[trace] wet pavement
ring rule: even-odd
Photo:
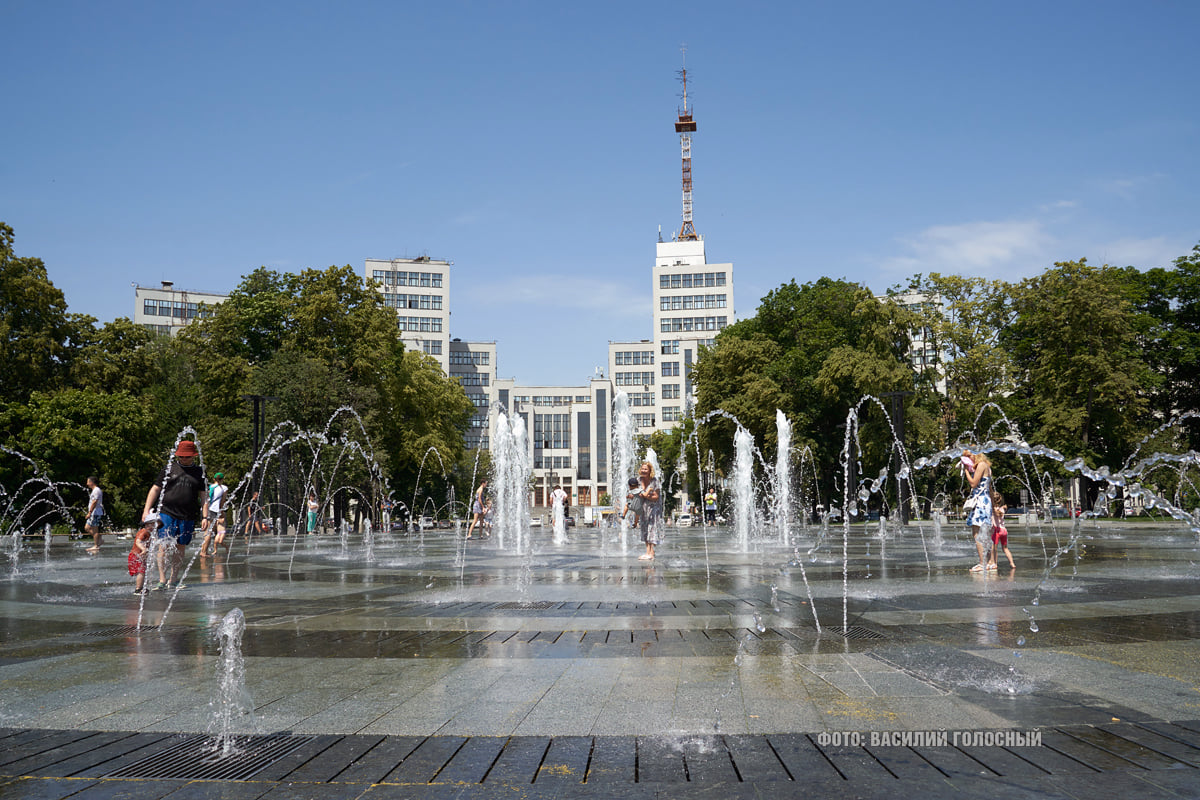
[[[0,588],[0,797],[329,797],[788,796],[824,787],[848,796],[896,796],[909,784],[935,796],[1200,797],[1200,557],[1195,538],[1179,527],[1084,525],[1074,547],[1070,526],[1009,531],[1017,567],[984,576],[968,572],[975,550],[963,531],[936,543],[929,527],[879,539],[876,528],[851,530],[843,594],[842,531],[834,528],[814,551],[815,532],[799,537],[800,550],[766,543],[747,553],[734,552],[728,530],[671,530],[655,562],[638,562],[635,542],[624,553],[612,534],[577,529],[565,545],[536,530],[534,553],[517,554],[443,530],[379,537],[369,564],[361,537],[274,537],[235,545],[228,559],[195,559],[180,591],[136,596],[124,567],[129,543],[109,540],[99,558],[83,554],[83,543],[56,542],[47,554],[32,540]],[[235,606],[245,613],[245,683],[255,707],[237,760],[206,756],[217,682],[219,621]],[[1048,558],[1060,549],[1059,567],[1047,575]]]

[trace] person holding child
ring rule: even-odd
[[[661,543],[662,533],[662,499],[660,482],[654,475],[654,469],[652,463],[644,462],[639,471],[640,496],[642,501],[640,524],[641,539],[646,545],[646,551],[638,560],[653,560],[655,556],[655,546]]]
[[[988,568],[988,554],[991,544],[991,531],[993,523],[993,509],[991,497],[992,485],[992,475],[991,462],[984,453],[973,454],[968,450],[964,450],[961,459],[962,468],[971,487],[971,493],[967,502],[970,506],[967,519],[967,523],[971,528],[980,561],[971,568],[970,572],[985,572]]]

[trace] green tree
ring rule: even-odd
[[[15,256],[13,228],[0,221],[0,376],[0,401],[23,402],[35,391],[49,391],[62,385],[69,371],[81,328],[91,322],[90,318],[68,314],[64,294],[51,282],[41,258]]]
[[[1160,419],[1168,419],[1181,412],[1200,410],[1200,245],[1196,245],[1190,255],[1179,257],[1170,269],[1154,268],[1142,273],[1131,267],[1125,270],[1125,277],[1133,287],[1135,308],[1143,314],[1146,323],[1140,339],[1145,360],[1159,380],[1148,388],[1150,408]],[[1200,450],[1200,425],[1192,424],[1187,427],[1187,448]]]
[[[764,297],[755,316],[732,325],[718,335],[715,347],[703,353],[695,371],[698,388],[697,420],[718,407],[738,416],[770,459],[775,443],[775,410],[781,409],[793,424],[793,445],[797,448],[810,447],[826,484],[839,469],[838,465],[847,413],[863,396],[913,388],[913,377],[906,356],[914,315],[896,303],[878,301],[868,289],[849,282],[823,278],[800,287],[793,280]],[[869,406],[861,416],[864,445],[885,461],[892,441],[883,417]],[[710,447],[725,464],[732,458],[732,427],[716,421],[706,424],[704,450]]]
[[[124,391],[134,395],[159,377],[155,369],[155,358],[152,347],[157,337],[146,328],[123,317],[105,324],[98,330],[93,329],[87,340],[82,342],[77,356],[70,367],[74,386],[103,393]]]
[[[1097,268],[1083,261],[1055,263],[1055,267],[1012,288],[1013,321],[1001,331],[1001,341],[1011,356],[1017,388],[1011,400],[1018,415],[1025,418],[1034,438],[1064,452],[1082,455],[1090,464],[1117,467],[1144,430],[1148,405],[1144,391],[1155,379],[1143,358],[1137,336],[1141,322],[1130,298],[1130,286],[1122,270],[1106,266]]]
[[[125,525],[133,523],[161,461],[161,453],[156,441],[153,414],[147,403],[125,392],[106,394],[76,389],[66,389],[51,393],[34,392],[26,405],[13,404],[0,414],[0,431],[11,432],[11,442],[15,448],[36,458],[55,479],[81,483],[92,473],[99,477],[109,499],[107,511],[115,523]]]

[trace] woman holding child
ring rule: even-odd
[[[991,535],[993,524],[993,508],[991,496],[992,484],[992,473],[991,462],[984,453],[973,454],[968,450],[964,450],[961,459],[962,466],[972,490],[967,502],[971,507],[968,512],[967,523],[971,528],[980,561],[971,568],[971,572],[983,572],[989,569],[988,562],[988,555],[991,545]]]
[[[646,545],[646,552],[638,560],[653,560],[655,556],[655,546],[662,541],[662,501],[660,481],[654,476],[654,467],[648,462],[644,462],[639,469],[640,492],[638,494],[642,500],[642,507],[640,515],[640,529],[641,539]]]

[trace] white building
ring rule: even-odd
[[[695,404],[696,388],[691,379],[692,368],[698,359],[701,347],[712,345],[717,334],[735,320],[733,263],[707,263],[703,238],[658,243],[652,275],[653,316],[654,340],[609,342],[609,374],[613,377],[614,390],[624,390],[629,396],[635,427],[642,433],[673,428]]]
[[[933,372],[935,390],[944,396],[947,392],[947,381],[944,365],[950,356],[944,352],[939,353],[932,331],[927,325],[910,330],[910,341],[908,357],[914,370],[919,373]],[[944,302],[938,294],[932,296],[912,290],[892,295],[876,296],[881,303],[891,301],[917,312],[931,308],[944,310]]]
[[[421,351],[435,358],[449,375],[450,268],[453,262],[422,257],[413,258],[399,258],[387,260],[366,259],[364,276],[377,282],[387,305],[395,309],[397,314],[397,325],[401,339],[407,347]]]
[[[531,507],[545,509],[549,504],[549,494],[555,484],[561,485],[570,497],[572,507],[589,507],[597,505],[601,495],[609,492],[609,460],[612,429],[612,409],[613,387],[608,379],[598,376],[579,386],[523,386],[510,379],[501,379],[497,385],[497,400],[513,412],[521,415],[525,423],[533,473]]]
[[[211,314],[212,308],[227,299],[228,295],[209,292],[176,289],[172,281],[162,281],[159,288],[147,287],[135,284],[135,302],[133,322],[157,333],[173,335],[197,318]]]

